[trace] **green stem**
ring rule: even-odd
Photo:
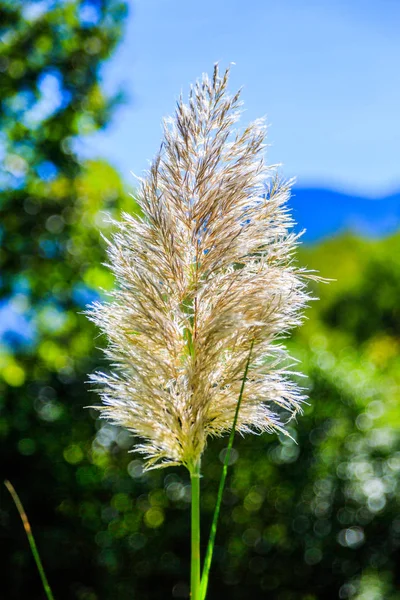
[[[253,339],[250,349],[242,382],[231,431],[226,452],[218,491],[217,500],[214,512],[206,554],[201,580],[200,593],[200,600],[205,600],[208,586],[209,574],[213,553],[219,516],[229,463],[231,451],[233,444],[239,411],[249,368],[254,343]]]
[[[190,470],[191,480],[191,600],[200,600],[200,461]]]
[[[20,515],[30,545],[31,551],[41,578],[42,584],[48,600],[55,600],[46,577],[36,545],[28,519],[22,504],[17,493],[11,483],[7,480],[4,482],[13,500]]]

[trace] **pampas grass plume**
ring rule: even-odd
[[[227,93],[228,70],[221,75],[216,65],[211,79],[206,75],[192,87],[187,104],[180,98],[174,117],[165,120],[161,149],[135,196],[141,210],[141,217],[125,214],[115,224],[116,232],[108,245],[109,264],[118,284],[107,302],[93,304],[89,316],[108,338],[105,354],[112,364],[111,373],[96,372],[91,378],[102,396],[101,416],[127,429],[140,439],[134,449],[145,454],[148,468],[183,464],[191,470],[200,459],[209,436],[221,436],[231,429],[249,350],[253,349],[236,428],[240,433],[286,432],[285,423],[301,409],[304,397],[288,370],[288,354],[281,340],[302,321],[302,312],[310,297],[304,284],[312,274],[295,266],[294,257],[299,236],[292,232],[293,221],[287,207],[291,184],[280,179],[275,168],[264,163],[266,129],[262,121],[255,121],[239,132],[235,127],[240,114],[239,92],[232,96]]]

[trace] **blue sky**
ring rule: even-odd
[[[127,179],[131,170],[140,175],[158,148],[161,137],[161,118],[173,112],[175,100],[202,72],[211,70],[215,60],[223,67],[234,61],[231,79],[232,92],[242,85],[246,112],[242,115],[242,123],[265,115],[269,124],[270,162],[282,162],[285,176],[296,176],[300,186],[324,186],[372,197],[382,196],[400,188],[400,80],[399,75],[400,47],[400,2],[396,0],[323,0],[312,2],[305,0],[241,0],[137,0],[132,2],[125,38],[112,60],[105,65],[103,75],[106,88],[111,92],[122,86],[128,94],[129,102],[119,109],[107,130],[81,142],[82,155],[107,157]]]

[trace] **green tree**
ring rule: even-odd
[[[92,471],[84,469],[76,475],[82,452],[80,444],[89,443],[94,430],[94,421],[83,406],[90,403],[83,383],[90,365],[94,331],[81,312],[100,285],[111,285],[99,268],[104,255],[99,243],[100,209],[112,209],[123,201],[122,187],[117,174],[107,165],[81,165],[74,151],[76,139],[106,125],[118,97],[106,98],[100,86],[100,68],[120,39],[126,14],[126,3],[116,0],[103,0],[31,2],[2,0],[0,4],[0,58],[1,82],[0,149],[2,156],[0,171],[1,246],[0,250],[2,339],[0,350],[0,434],[1,472],[16,485],[35,524],[38,541],[47,567],[53,574],[58,597],[84,597],[87,582],[101,577],[101,568],[82,563],[82,552],[91,555],[95,539],[80,531],[74,521],[79,515],[68,516],[68,498],[78,493],[84,483],[96,479]],[[2,593],[8,598],[40,595],[37,577],[12,509],[2,495],[2,544],[4,548]],[[68,565],[75,572],[72,578],[65,569]]]

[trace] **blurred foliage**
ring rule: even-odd
[[[103,342],[82,313],[86,305],[113,284],[104,262],[104,245],[98,232],[107,235],[111,229],[103,211],[116,216],[121,209],[136,211],[116,171],[99,160],[80,165],[73,151],[73,139],[107,123],[113,101],[104,97],[99,84],[99,68],[118,40],[125,7],[111,0],[32,3],[0,0],[0,56],[2,100],[0,146],[4,160],[0,176],[1,198],[0,258],[1,262],[0,435],[1,474],[13,481],[28,513],[45,568],[57,600],[152,600],[188,597],[190,483],[185,469],[170,469],[143,474],[141,458],[128,453],[132,441],[126,432],[96,420],[87,406],[97,401],[86,385],[87,373],[104,364],[96,347]],[[342,599],[369,600],[400,600],[399,554],[400,540],[400,412],[398,407],[400,326],[400,234],[383,240],[364,240],[347,234],[301,250],[300,262],[337,281],[315,287],[321,300],[310,307],[307,321],[290,342],[293,354],[301,361],[311,401],[291,431],[295,441],[267,436],[237,438],[210,580],[210,598],[293,600]],[[0,492],[0,543],[2,550],[2,597],[12,600],[43,597],[40,582],[15,508],[5,489]],[[204,459],[202,534],[205,546],[215,500],[225,440],[211,441]]]

